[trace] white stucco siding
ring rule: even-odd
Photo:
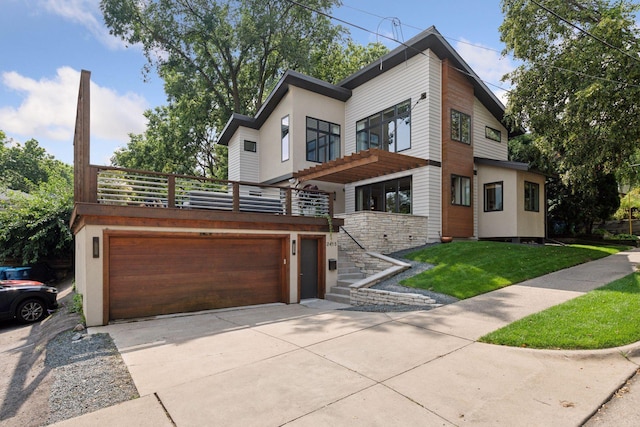
[[[473,140],[474,156],[479,157],[500,160],[508,160],[508,133],[506,129],[487,109],[477,98],[474,99],[473,128]],[[485,131],[488,126],[501,132],[501,143],[487,138]]]
[[[433,83],[433,79],[439,80],[440,74],[430,75],[440,69],[432,66],[435,56],[427,51],[425,55],[417,55],[353,90],[352,97],[346,102],[345,111],[345,140],[346,154],[350,154],[356,151],[356,122],[409,99],[412,107],[411,116],[411,148],[401,152],[404,154],[428,159],[433,149],[429,146],[434,142],[435,135],[429,133],[434,122],[430,116],[431,104],[437,102],[439,108],[440,91],[433,92],[435,88],[440,86]],[[426,93],[428,98],[415,105],[422,93]],[[439,129],[440,125],[435,128]]]
[[[282,99],[267,119],[260,129],[260,146],[258,149],[261,154],[259,157],[260,161],[260,178],[258,181],[262,182],[293,173],[292,144],[297,136],[295,130],[291,125],[296,119],[296,115],[292,107],[292,95],[289,91]],[[288,115],[289,117],[289,144],[290,156],[288,161],[282,161],[281,138],[281,119]]]
[[[228,158],[229,169],[228,172],[228,179],[235,181],[259,182],[260,178],[260,167],[259,156],[261,151],[260,134],[258,130],[242,127],[240,127],[236,132],[229,143]],[[244,151],[244,140],[256,142],[256,152]]]
[[[518,196],[519,200],[518,205],[518,227],[517,225],[518,236],[529,237],[545,237],[545,204],[544,193],[545,177],[541,175],[528,172],[518,172]],[[539,184],[539,196],[538,201],[539,211],[537,212],[524,210],[524,187],[525,181]]]
[[[318,165],[319,163],[306,161],[306,118],[309,117],[320,120],[339,125],[341,134],[340,149],[340,157],[344,156],[345,109],[343,101],[338,100],[328,97],[300,88],[291,86],[289,91],[292,96],[292,108],[296,118],[292,122],[294,138],[292,141],[292,150],[293,168],[297,171]]]
[[[517,228],[518,220],[519,193],[518,188],[517,172],[513,170],[482,165],[478,169],[478,189],[477,187],[478,199],[477,207],[478,211],[478,238],[516,237],[518,232]],[[502,182],[503,186],[503,209],[499,211],[484,212],[484,185],[489,183]]]
[[[103,290],[103,281],[104,257],[105,251],[103,234],[105,230],[122,230],[139,232],[184,233],[191,233],[198,235],[205,233],[226,233],[237,234],[239,229],[216,229],[168,227],[167,228],[120,226],[107,226],[88,225],[79,230],[76,236],[76,265],[75,269],[76,287],[83,296],[83,308],[87,326],[97,326],[103,324],[103,311],[104,307]],[[289,294],[290,301],[298,301],[298,285],[299,271],[298,254],[289,254],[288,268]],[[338,259],[338,246],[330,243],[337,238],[325,232],[326,238],[326,259]],[[246,232],[252,234],[280,234],[288,237],[290,242],[299,238],[299,233],[295,231],[278,233],[271,230],[252,230]],[[337,270],[329,270],[327,261],[325,264],[326,291],[337,284]],[[93,237],[99,237],[100,251],[99,257],[93,259],[92,248]]]
[[[81,294],[83,298],[83,309],[87,326],[103,325],[103,307],[104,303],[102,286],[103,276],[104,245],[103,232],[103,227],[95,226],[84,226],[75,236],[76,245],[75,268],[75,280],[77,292]],[[99,253],[97,258],[93,258],[93,237],[98,238],[99,246]]]

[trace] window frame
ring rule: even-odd
[[[244,145],[243,147],[245,152],[249,152],[256,153],[257,151],[257,143],[256,141],[244,140]]]
[[[289,161],[290,157],[290,117],[291,116],[287,115],[281,118],[281,162]]]
[[[504,181],[496,181],[498,182],[485,183],[483,187],[484,201],[484,212],[496,212],[503,211],[504,207]],[[499,205],[497,196],[495,201],[494,203],[498,206],[491,208],[488,203],[490,198],[487,196],[487,192],[490,188],[487,187],[494,185],[494,189],[497,189],[499,185],[500,192],[499,190]]]
[[[413,211],[413,175],[382,181],[355,187],[355,205],[354,207],[356,212],[365,211],[384,212],[410,215]],[[393,198],[394,207],[393,211],[386,210],[389,207],[387,195],[391,193],[387,190],[391,187],[395,187],[395,195]],[[408,211],[403,211],[402,207],[407,205],[402,203],[404,199],[408,205]],[[376,200],[381,201],[379,209],[374,209]],[[408,197],[406,197],[406,189],[402,190],[402,186],[408,184]],[[365,205],[365,198],[368,209],[364,209]],[[401,195],[405,191],[405,198]]]
[[[340,158],[341,152],[341,126],[338,124],[308,116],[305,118],[305,157],[306,161],[317,163],[325,163]],[[309,132],[315,132],[315,146],[313,150],[315,154],[315,159],[310,157],[310,147]],[[320,146],[321,135],[326,137],[326,142],[323,147]],[[309,121],[315,121],[316,127],[309,127]],[[321,148],[324,148],[324,159],[320,159]],[[326,131],[321,129],[321,124],[325,124],[327,129]],[[336,149],[331,150],[335,143]],[[337,133],[333,132],[337,128]]]
[[[492,127],[488,126],[485,126],[485,136],[487,139],[495,141],[501,143],[501,131]]]
[[[540,212],[540,184],[533,182],[524,180],[524,210],[528,212]],[[531,194],[532,189],[534,194]]]
[[[472,140],[472,120],[471,115],[462,112],[451,108],[451,140],[460,142],[471,146]],[[468,119],[464,121],[468,123],[468,130],[467,128],[468,141],[464,140],[463,125],[463,119]],[[459,125],[455,126],[456,121]]]
[[[451,174],[451,205],[456,206],[471,207],[472,201],[472,197],[471,178],[469,177],[455,174]],[[457,189],[455,185],[456,181],[461,183],[460,192],[456,191]],[[465,195],[465,188],[463,182],[468,182],[468,190]],[[459,195],[461,200],[458,203],[456,200],[456,195]],[[465,196],[468,198],[467,203],[465,203]]]
[[[397,153],[411,149],[412,144],[411,137],[411,99],[409,98],[394,105],[360,120],[356,121],[356,152],[358,152],[374,148]],[[408,140],[398,141],[398,137],[399,129],[408,128]],[[389,124],[393,123],[393,136],[390,138],[385,137],[389,132]],[[406,121],[404,128],[398,125],[400,121]],[[399,147],[399,142],[403,142],[402,147]],[[393,151],[389,148],[393,146]],[[408,145],[404,144],[408,141]]]

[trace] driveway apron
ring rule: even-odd
[[[87,425],[102,419],[126,420],[128,425],[159,425],[157,419],[143,416],[145,404],[154,415],[163,407],[168,425],[187,426],[218,425],[230,426],[395,425],[511,425],[570,426],[582,424],[638,367],[638,346],[600,351],[545,351],[503,347],[478,343],[477,338],[520,318],[572,298],[632,272],[640,260],[640,251],[629,251],[429,311],[384,314],[323,309],[321,303],[311,307],[278,304],[116,324],[91,329],[90,333],[107,332],[114,338],[142,398],[68,421],[61,425]]]

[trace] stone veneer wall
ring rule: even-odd
[[[428,218],[424,216],[419,216],[379,212],[363,211],[336,216],[344,219],[344,227],[367,251],[386,254],[426,244],[428,239]],[[339,243],[350,248],[352,241],[345,233],[340,232]]]

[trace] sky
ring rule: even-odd
[[[73,135],[81,70],[90,70],[91,77],[91,163],[98,165],[108,165],[115,150],[126,145],[130,135],[144,132],[146,124],[144,111],[164,104],[166,100],[161,79],[153,73],[144,76],[143,70],[146,60],[139,46],[130,46],[110,35],[99,8],[99,0],[0,0],[0,129],[15,142],[22,143],[33,138],[55,158],[69,164],[73,164]],[[349,30],[353,39],[362,44],[379,41],[393,50],[398,44],[374,33],[405,41],[433,24],[463,58],[500,98],[504,100],[504,92],[497,87],[508,87],[499,79],[516,66],[511,59],[502,57],[500,52],[503,48],[498,29],[503,19],[499,0],[457,0],[453,2],[436,0],[343,0],[343,5],[332,11],[332,16],[370,30],[369,32],[335,21]]]

